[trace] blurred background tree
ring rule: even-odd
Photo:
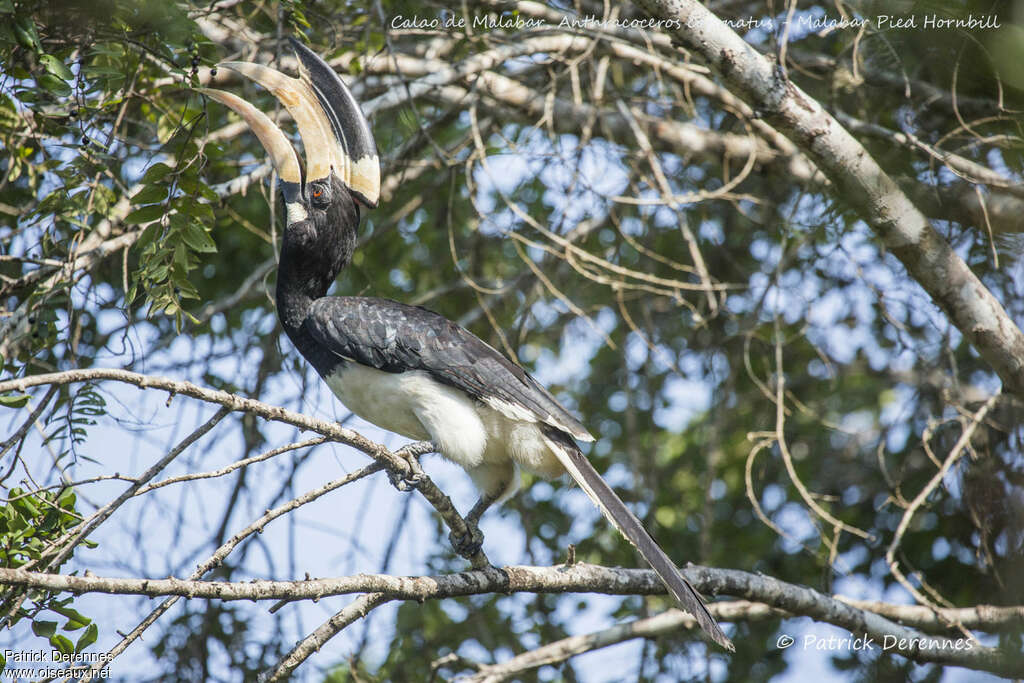
[[[235,58],[294,69],[283,37],[300,34],[344,75],[371,118],[384,163],[383,204],[364,219],[360,249],[334,289],[425,305],[459,322],[536,373],[599,437],[589,454],[677,561],[755,572],[853,598],[937,607],[1018,606],[1024,602],[1024,468],[1020,403],[958,330],[807,157],[666,33],[632,28],[647,16],[633,6],[471,0],[458,5],[388,2],[0,2],[0,315],[3,379],[109,366],[180,379],[340,421],[390,445],[401,443],[345,414],[279,332],[272,300],[278,217],[261,149],[239,120],[190,88],[209,84],[239,92],[275,113],[274,100],[214,64]],[[722,1],[708,5],[853,133],[1020,325],[1022,310],[1024,15],[1020,2],[766,3]],[[210,408],[155,392],[89,382],[4,393],[0,566],[148,577],[182,576],[267,510],[366,462],[349,449],[317,442],[212,478],[160,488],[130,501],[76,549],[67,534],[197,425],[210,419]],[[418,680],[466,673],[565,637],[669,608],[666,598],[494,595],[388,607],[334,640],[296,674],[304,680]],[[371,572],[423,574],[464,570],[429,507],[375,480],[278,521],[282,529],[246,538],[209,576],[223,581]],[[777,650],[778,635],[846,633],[797,615],[733,621],[737,654],[726,657],[684,630],[531,670],[523,680],[764,680],[811,670],[846,680],[952,680],[979,675],[875,652]],[[346,600],[333,597],[329,607],[297,602],[271,614],[257,604],[180,601],[112,666],[126,680],[233,680],[254,678]],[[497,563],[561,563],[571,542],[580,561],[636,567],[636,555],[565,482],[543,483],[526,476],[522,492],[484,520],[485,548]],[[2,605],[11,643],[24,648],[111,648],[156,605],[139,598],[9,590]],[[166,474],[211,471],[301,439],[296,432],[248,416],[226,418]],[[1019,653],[1022,617],[975,628],[983,643]],[[464,475],[436,460],[426,466],[464,510],[472,496]],[[925,26],[926,19],[990,18],[969,28]],[[880,25],[881,14],[918,18],[911,29]]]

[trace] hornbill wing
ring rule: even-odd
[[[360,297],[324,297],[314,302],[304,325],[315,339],[338,356],[387,372],[425,371],[435,380],[460,390],[511,418],[546,424],[581,440],[595,440],[578,420],[565,410],[550,393],[524,370],[470,332],[430,310],[385,299]]]
[[[593,441],[586,429],[525,371],[466,330],[428,310],[382,299],[326,297],[313,301],[302,326],[322,348],[302,351],[322,372],[325,367],[316,361],[329,354],[387,372],[423,371],[436,380],[485,403],[509,419],[537,423],[549,449],[614,526],[638,549],[682,606],[692,614],[709,637],[730,650],[735,649],[704,606],[700,598],[671,561],[583,455],[573,439]],[[295,118],[305,148],[306,166],[304,177],[287,138],[272,121],[247,102],[228,93],[206,90],[207,94],[238,112],[256,133],[281,177],[287,206],[303,201],[305,184],[333,176],[342,182],[360,202],[372,208],[377,204],[380,182],[380,167],[370,127],[351,93],[329,65],[307,48],[293,40],[300,67],[300,78],[291,78],[269,67],[241,62],[223,64],[267,87]]]
[[[713,640],[732,652],[734,647],[705,606],[701,598],[635,516],[580,451],[573,438],[590,441],[594,438],[530,375],[467,330],[429,310],[384,299],[355,297],[327,297],[315,301],[304,325],[315,339],[341,358],[388,372],[424,370],[434,379],[458,389],[513,418],[543,423],[541,429],[549,447],[579,486],[620,533],[638,550],[682,607],[695,617],[699,625]]]

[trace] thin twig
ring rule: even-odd
[[[269,511],[235,534],[218,548],[214,553],[196,568],[189,577],[189,581],[197,581],[217,566],[243,541],[254,534],[259,533],[272,521],[328,493],[384,469],[380,462],[375,462],[347,475],[308,492]],[[174,595],[162,603],[146,617],[116,645],[108,651],[107,663],[122,652],[180,599],[181,595]],[[92,668],[97,671],[107,664],[101,661]]]
[[[892,573],[903,587],[921,604],[931,605],[932,601],[911,584],[898,565],[895,555],[902,539],[916,513],[935,489],[940,485],[945,476],[962,456],[976,429],[983,421],[988,413],[994,406],[1001,393],[997,391],[972,415],[969,423],[964,428],[960,437],[951,449],[941,467],[910,503],[903,515],[886,552],[885,559]]]
[[[73,529],[68,540],[60,540],[57,552],[52,555],[44,555],[39,559],[30,563],[25,567],[40,566],[44,569],[60,566],[80,543],[94,530],[105,521],[123,504],[132,497],[143,485],[154,477],[187,448],[202,437],[231,412],[227,407],[223,407],[202,425],[192,432],[149,468],[130,486],[116,498]],[[12,601],[11,610],[3,616],[3,621],[9,622],[20,606],[21,598],[16,596]]]
[[[325,643],[346,627],[357,620],[364,617],[372,610],[395,599],[382,593],[370,593],[361,596],[333,616],[300,642],[280,660],[274,669],[260,676],[261,683],[272,683],[288,679],[293,671]]]

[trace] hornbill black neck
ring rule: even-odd
[[[314,346],[302,328],[316,300],[324,297],[339,272],[349,263],[355,246],[359,214],[357,200],[371,209],[377,205],[380,188],[380,166],[371,127],[345,84],[324,60],[295,39],[290,40],[298,60],[299,78],[292,78],[272,68],[248,62],[226,62],[221,64],[265,86],[289,112],[297,125],[305,151],[306,163],[301,165],[288,138],[268,116],[247,101],[230,93],[212,88],[200,91],[241,115],[268,154],[279,177],[286,210],[286,221],[280,259],[277,289],[277,307],[284,329],[308,359]]]
[[[283,235],[276,293],[278,313],[285,331],[297,346],[305,353],[302,325],[314,300],[324,296],[338,275],[349,263],[356,244],[360,211],[348,189],[335,177],[331,176],[306,188],[307,195],[319,192],[319,196],[292,202],[286,202],[287,223]]]

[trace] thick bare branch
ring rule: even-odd
[[[873,612],[892,620],[924,631],[937,633],[948,632],[956,627],[991,632],[1006,630],[1020,630],[1024,625],[1024,606],[991,606],[983,605],[967,608],[937,608],[915,605],[894,604],[877,601],[856,600],[836,595],[837,599],[860,609]]]
[[[171,396],[181,395],[220,405],[233,411],[247,412],[265,419],[292,425],[301,429],[318,433],[355,448],[401,472],[408,472],[407,465],[384,448],[350,429],[255,400],[234,395],[224,391],[210,389],[187,382],[161,377],[151,376],[113,368],[93,368],[44,374],[0,382],[0,393],[12,391],[24,392],[31,387],[69,384],[90,381],[110,380],[134,385],[142,389],[152,388],[169,392]]]
[[[0,583],[59,591],[178,596],[232,600],[321,599],[328,596],[357,593],[380,596],[379,600],[426,600],[478,594],[527,592],[540,593],[589,592],[619,595],[663,595],[664,587],[652,570],[611,568],[579,563],[570,566],[536,567],[525,566],[493,567],[447,575],[400,577],[385,575],[366,575],[302,581],[203,582],[174,579],[129,579],[41,574],[18,569],[0,569]],[[743,571],[692,566],[683,569],[687,578],[701,593],[733,595],[797,615],[808,616],[891,645],[886,651],[902,655],[915,661],[957,665],[1012,676],[1024,676],[1024,656],[963,639],[929,636],[842,600],[806,587]],[[1022,621],[1024,608],[1012,606],[1010,613],[997,615],[993,628],[1004,628],[1008,619]],[[1000,608],[972,607],[980,616]]]
[[[1024,396],[1024,335],[992,294],[856,139],[851,136],[823,107],[786,78],[784,74],[709,11],[693,0],[637,0],[637,4],[655,17],[680,22],[673,35],[704,58],[721,74],[727,85],[763,115],[770,124],[795,142],[833,183],[835,196],[853,207],[898,258],[998,374],[1008,391]]]

